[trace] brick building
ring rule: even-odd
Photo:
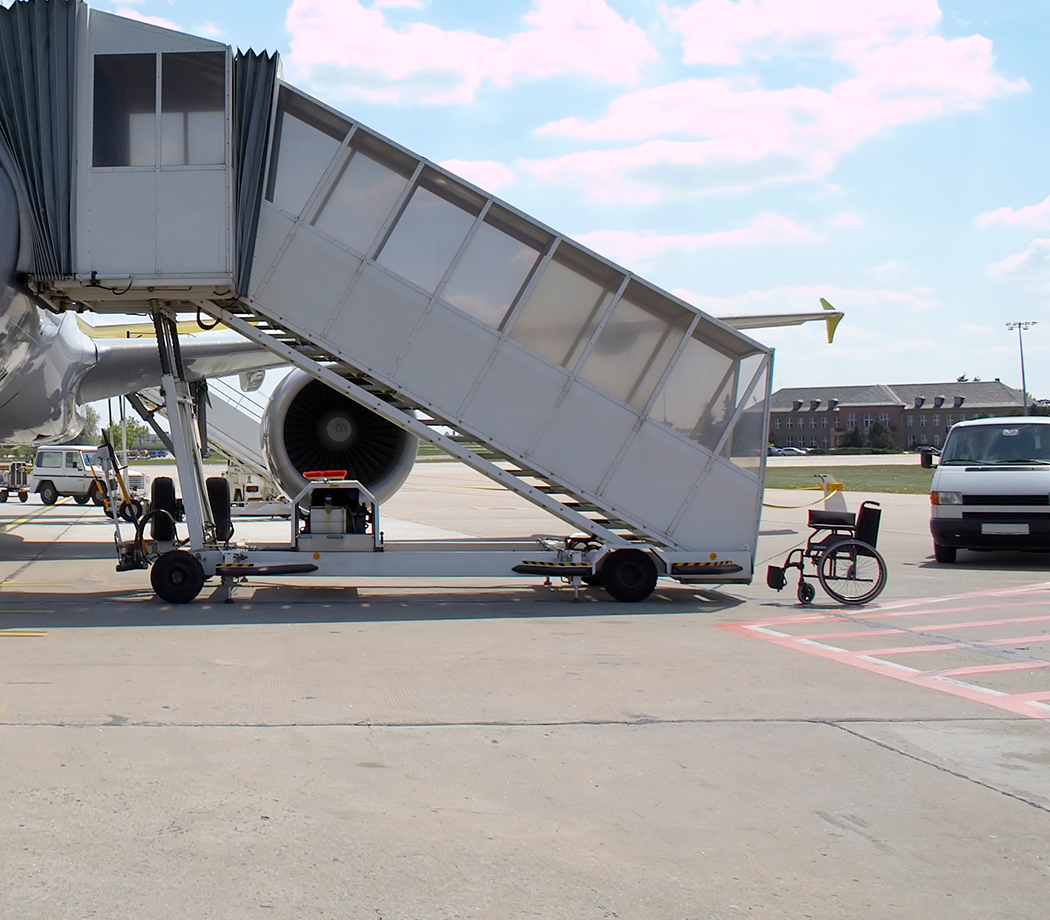
[[[897,446],[904,450],[927,444],[940,447],[947,431],[955,422],[979,417],[1019,413],[1023,404],[1022,392],[995,381],[985,381],[892,385],[839,386],[784,388],[772,393],[769,440],[780,446],[835,448],[852,427],[864,432],[876,419],[886,424]]]

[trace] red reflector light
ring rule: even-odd
[[[347,474],[347,470],[323,470],[321,471],[308,471],[303,473],[304,478],[308,480],[325,479],[345,479]]]

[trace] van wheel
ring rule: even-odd
[[[73,497],[77,505],[86,505],[90,501],[91,497],[90,495],[78,495]]]
[[[946,546],[934,543],[934,554],[936,562],[946,564],[954,563],[956,560],[957,548]]]
[[[54,505],[57,501],[59,495],[57,490],[53,483],[46,481],[39,486],[39,493],[42,503],[46,505]]]

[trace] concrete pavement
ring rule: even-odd
[[[820,592],[812,608],[765,588],[763,569],[805,538],[805,509],[766,508],[755,584],[702,591],[666,582],[642,605],[619,605],[592,588],[574,605],[569,591],[533,579],[257,584],[228,606],[209,599],[173,608],[154,600],[145,573],[114,573],[110,532],[92,508],[0,505],[0,865],[0,916],[7,918],[329,917],[782,918],[1042,918],[1050,874],[1050,724],[1033,701],[1050,700],[1050,575],[1047,556],[962,554],[956,567],[932,562],[925,496],[885,496],[880,545],[890,570],[889,586],[872,608],[841,609]],[[427,531],[500,537],[562,532],[562,524],[455,464],[427,463],[384,509],[388,537]],[[803,492],[770,493],[770,505],[802,505]],[[238,523],[239,529],[279,533],[284,523]]]

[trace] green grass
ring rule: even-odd
[[[886,465],[818,467],[767,467],[765,488],[786,489],[812,488],[820,485],[817,473],[829,473],[844,486],[845,491],[855,493],[879,492],[888,493],[925,494],[929,492],[932,479],[932,470],[923,469],[916,460],[915,466]]]

